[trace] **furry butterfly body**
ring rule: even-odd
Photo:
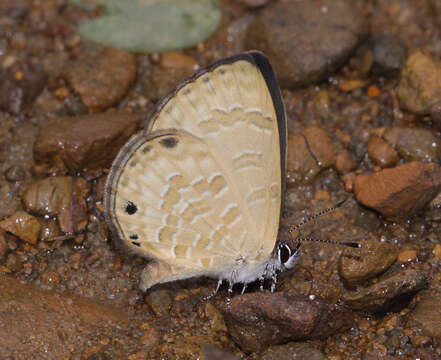
[[[147,129],[132,137],[122,149],[112,165],[105,189],[105,204],[106,220],[114,236],[126,247],[138,254],[151,260],[141,276],[141,287],[144,291],[155,284],[198,276],[207,276],[228,281],[231,289],[235,283],[248,283],[258,279],[275,278],[277,271],[291,266],[296,252],[286,245],[278,246],[276,242],[285,187],[286,141],[286,119],[280,91],[270,64],[263,54],[253,51],[222,60],[200,71],[179,86],[159,104]]]

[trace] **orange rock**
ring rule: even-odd
[[[21,239],[33,245],[37,243],[38,238],[40,231],[40,224],[38,220],[33,216],[23,211],[17,211],[16,213],[0,222],[0,228],[11,233],[15,235]]]
[[[181,52],[177,51],[164,52],[161,57],[160,66],[164,68],[182,68],[188,70],[190,73],[198,69],[198,64],[196,60],[192,57]]]
[[[420,210],[436,196],[440,190],[441,186],[441,168],[438,164],[434,163],[411,162],[390,169],[386,169],[376,173],[357,176],[354,182],[354,190],[355,196],[358,202],[379,212],[386,217],[390,219],[395,219],[407,216]]]
[[[348,80],[340,82],[339,85],[340,90],[344,91],[345,92],[349,92],[357,89],[362,88],[367,85],[367,81],[365,80],[353,79],[355,80]]]
[[[398,254],[397,261],[398,263],[403,264],[416,261],[417,259],[417,251],[415,250],[410,249],[402,251]]]
[[[399,161],[399,156],[396,150],[384,140],[377,136],[371,136],[368,143],[368,153],[370,158],[377,164],[383,167],[387,167],[391,166],[395,164]]]
[[[381,89],[379,88],[375,85],[370,85],[367,90],[367,95],[372,98],[377,97],[380,95],[381,95]]]

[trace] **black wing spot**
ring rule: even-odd
[[[136,246],[141,247],[141,244],[138,242],[132,241],[132,244]]]
[[[137,240],[139,238],[137,234],[133,234],[128,237],[133,240]]]
[[[177,145],[178,141],[178,139],[174,137],[166,137],[168,138],[161,139],[159,142],[161,145],[167,148],[173,148]]]
[[[141,150],[143,154],[144,154],[148,153],[151,149],[151,146],[149,145],[147,145]]]
[[[135,203],[128,201],[126,204],[125,209],[126,213],[130,215],[132,215],[136,213],[138,209]]]

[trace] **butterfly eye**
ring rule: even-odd
[[[291,249],[288,245],[284,244],[279,247],[279,259],[282,264],[284,264],[290,259],[291,255]]]

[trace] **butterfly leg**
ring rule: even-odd
[[[217,284],[216,288],[215,289],[210,295],[205,298],[206,302],[207,301],[214,297],[218,292],[223,282],[223,279],[220,279]]]
[[[264,286],[265,278],[266,277],[262,276],[260,278],[259,276],[260,286],[260,291],[263,292],[264,290]]]
[[[229,283],[228,293],[227,302],[227,306],[229,310],[231,305],[231,300],[233,293],[233,286],[234,284],[231,280]]]
[[[244,283],[243,286],[241,293],[241,295],[243,295],[247,287],[247,283]]]
[[[277,279],[277,274],[274,270],[274,272],[271,276],[272,283],[271,286],[271,292],[274,292],[276,287]]]

